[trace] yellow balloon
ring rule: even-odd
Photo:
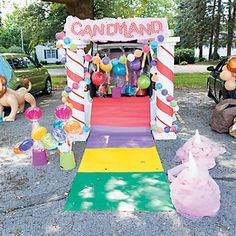
[[[110,64],[106,65],[102,63],[101,62],[100,67],[104,72],[110,72],[112,69],[112,64]]]
[[[32,131],[32,134],[31,135],[33,139],[37,141],[41,140],[42,137],[47,133],[47,129],[46,128],[41,126],[39,126],[35,127]]]

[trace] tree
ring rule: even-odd
[[[76,16],[80,18],[80,19],[93,18],[93,1],[91,0],[41,0],[43,1],[57,3],[61,3],[66,5],[67,10],[70,16],[71,15]]]

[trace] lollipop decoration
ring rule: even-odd
[[[143,54],[142,66],[142,70],[144,68],[146,60],[147,54],[149,53],[150,49],[151,48],[147,45],[144,45],[143,48],[144,56]]]

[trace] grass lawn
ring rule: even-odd
[[[54,64],[47,64],[49,65],[44,65],[42,66],[46,69],[52,69],[65,68],[65,65],[63,64],[58,64],[60,65]]]
[[[175,75],[175,80],[174,85],[175,83],[175,88],[206,88],[207,80],[209,73],[178,73],[176,74]]]
[[[58,76],[51,76],[52,80],[53,88],[64,88],[66,85],[66,75],[60,75]]]
[[[206,88],[207,78],[209,74],[207,73],[178,73],[176,74],[175,75],[175,88]],[[52,76],[53,87],[56,88],[64,88],[66,85],[66,76],[64,75],[61,75],[57,76]]]

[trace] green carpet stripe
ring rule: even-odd
[[[78,172],[74,180],[73,184],[66,202],[65,209],[67,211],[101,210],[124,211],[173,211],[174,209],[170,197],[170,192],[165,172],[125,172],[121,173],[117,172],[105,173],[98,172],[94,173],[82,172],[84,173]]]

